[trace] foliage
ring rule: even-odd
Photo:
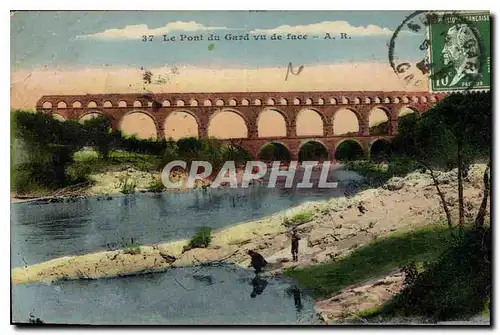
[[[350,161],[361,160],[365,158],[365,154],[362,148],[359,143],[353,140],[345,140],[339,144],[335,152],[335,160],[340,161]]]
[[[89,175],[91,174],[92,170],[92,169],[91,165],[87,164],[75,164],[73,163],[68,166],[66,170],[67,178],[69,184],[76,184],[86,182],[90,181],[89,180]]]
[[[405,118],[400,121],[398,134],[393,141],[395,151],[400,155],[404,155],[429,169],[438,167],[450,169],[456,167],[458,168],[458,186],[459,224],[464,225],[463,177],[467,174],[468,165],[479,156],[489,155],[491,148],[491,115],[492,109],[490,92],[485,93],[458,93],[449,95],[434,106],[420,117],[414,116]],[[442,204],[448,218],[448,225],[452,224],[447,205],[436,181],[434,182],[440,195]]]
[[[415,261],[434,260],[454,242],[450,231],[443,225],[433,225],[410,232],[392,234],[386,237],[378,239],[355,250],[350,254],[341,259],[301,269],[285,270],[286,274],[295,279],[304,287],[312,290],[317,297],[326,297],[341,290],[347,286],[359,283],[370,278],[382,275]]]
[[[419,166],[414,161],[404,156],[393,156],[388,163],[379,163],[365,160],[357,161],[345,162],[343,166],[346,170],[354,171],[358,173],[366,179],[370,185],[377,186],[383,185],[386,181],[395,176],[402,177],[411,172],[416,170]]]
[[[321,161],[328,160],[328,153],[325,147],[320,143],[313,141],[305,143],[300,149],[299,156],[299,161]]]
[[[370,135],[385,135],[389,134],[389,121],[386,120],[370,127]]]
[[[285,146],[279,143],[269,143],[264,145],[261,149],[259,153],[259,159],[266,161],[280,161],[287,162],[291,160],[291,157],[289,152]]]
[[[489,253],[492,246],[485,243],[484,234],[488,235],[489,231],[466,230],[437,260],[424,266],[424,270],[415,273],[404,289],[388,303],[379,310],[378,316],[425,316],[436,321],[452,320],[461,319],[481,313],[488,309],[491,291],[491,267]]]
[[[60,122],[45,114],[25,112],[16,110],[12,112],[12,127],[13,141],[21,144],[21,151],[27,152],[27,158],[23,165],[15,168],[13,179],[14,179],[14,187],[18,187],[18,189],[28,191],[31,182],[35,187],[50,188],[54,188],[64,186],[67,182],[67,177],[65,171],[66,166],[72,161],[73,153],[83,147],[85,143],[81,125],[74,121],[69,121],[65,123]]]
[[[198,139],[194,137],[189,137],[187,138],[182,138],[177,141],[177,148],[179,152],[182,155],[187,158],[189,157],[194,158],[196,158],[197,153],[202,150],[203,142]]]
[[[109,153],[114,146],[117,139],[118,138],[111,133],[111,128],[107,119],[103,116],[99,116],[91,119],[84,122],[84,131],[88,139],[86,144],[94,147],[102,158],[108,158]]]
[[[129,254],[133,255],[140,254],[141,252],[141,247],[139,243],[132,238],[129,240],[122,237],[122,242],[121,240],[120,246],[125,254]]]
[[[208,247],[210,243],[212,238],[211,234],[212,232],[212,228],[206,227],[200,227],[195,234],[191,239],[186,249],[184,250],[188,249],[187,250],[195,248],[204,248]]]
[[[392,149],[392,144],[389,142],[385,140],[376,140],[372,145],[370,149],[370,161],[379,162],[389,161],[391,157]]]
[[[139,244],[133,244],[135,245],[130,245],[124,248],[123,251],[126,254],[136,255],[141,253],[141,248]]]
[[[161,179],[157,178],[153,180],[152,180],[148,188],[149,191],[152,192],[162,192],[165,188]]]
[[[305,211],[294,214],[290,217],[285,217],[283,223],[285,225],[298,225],[311,221],[314,217],[314,212],[310,211]]]
[[[126,194],[132,194],[135,192],[136,182],[133,178],[127,177],[121,181],[121,193]]]
[[[243,149],[236,146],[223,144],[219,139],[213,138],[198,139],[193,137],[188,138],[183,138],[175,142],[167,148],[163,161],[163,165],[174,160],[181,160],[185,161],[189,164],[194,160],[211,162],[214,171],[221,167],[227,161],[234,161],[236,165],[243,163],[249,160],[250,158],[249,154]]]

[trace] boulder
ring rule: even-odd
[[[387,181],[383,186],[383,188],[392,191],[394,191],[402,189],[404,186],[404,179],[400,177],[393,177]]]

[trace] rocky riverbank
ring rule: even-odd
[[[191,189],[186,186],[188,175],[187,171],[179,170],[173,170],[170,174],[170,181],[174,183],[181,182],[181,186],[175,188],[167,189],[163,186],[161,178],[161,173],[156,171],[146,171],[138,170],[131,167],[118,171],[112,170],[100,173],[90,174],[88,182],[53,191],[43,195],[21,195],[11,194],[11,202],[37,201],[46,202],[68,202],[75,201],[82,197],[97,196],[101,199],[106,199],[126,193],[164,192],[169,190],[184,191]],[[360,176],[355,173],[339,169],[340,164],[332,164],[328,173],[328,182],[333,181],[332,172],[335,172],[338,180],[348,180],[360,181]],[[213,186],[213,182],[217,176],[215,172],[206,178],[197,179],[194,183],[194,188],[204,188]],[[321,165],[318,165],[312,172],[309,179],[313,184],[317,184],[320,178],[321,172]],[[296,185],[302,181],[304,174],[304,168],[298,167],[295,172],[293,185]],[[241,185],[245,171],[245,166],[236,168],[236,184]],[[250,183],[265,183],[269,182],[270,176],[270,164],[267,173],[259,179],[250,181]],[[281,176],[277,178],[276,187],[281,188],[285,186],[285,178]],[[219,188],[230,187],[229,182],[224,182]],[[288,169],[287,165],[281,168]]]
[[[395,177],[389,180],[381,188],[364,190],[350,197],[333,198],[327,201],[308,203],[260,220],[241,224],[216,231],[208,248],[198,248],[183,252],[187,240],[142,247],[138,250],[124,250],[106,251],[86,255],[64,257],[34,265],[12,269],[13,284],[48,280],[111,277],[165,270],[170,267],[198,265],[202,263],[224,261],[247,267],[249,263],[247,251],[251,249],[260,252],[272,265],[272,274],[291,267],[304,267],[342,257],[361,245],[396,231],[406,231],[435,222],[444,221],[445,217],[436,190],[429,173],[412,172],[403,178]],[[467,218],[471,219],[475,216],[482,197],[482,181],[485,164],[472,165],[464,185],[465,209]],[[297,228],[301,237],[299,262],[291,262],[289,234],[283,219],[305,211],[314,211],[314,217],[308,222],[301,223]],[[335,320],[345,304],[358,308],[368,306],[357,300],[352,300],[352,295],[342,292],[343,296],[317,303],[318,310],[325,320]],[[458,216],[457,195],[457,170],[447,172],[435,172],[454,218]],[[402,279],[399,274],[389,274],[387,278],[380,278],[396,291]],[[372,297],[381,297],[372,304],[381,304],[387,297],[374,291]],[[384,285],[365,284],[368,291],[374,286],[377,290]]]

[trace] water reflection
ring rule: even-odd
[[[296,308],[296,311],[300,313],[302,311],[303,307],[301,299],[301,294],[300,290],[296,285],[292,286],[290,290],[292,295],[293,295],[295,308]]]
[[[251,279],[249,271],[234,267],[206,267],[203,274],[194,274],[192,268],[175,268],[162,273],[107,279],[80,281],[63,281],[50,285],[39,283],[13,285],[12,290],[12,319],[18,322],[27,322],[30,312],[47,323],[73,323],[98,325],[163,324],[295,324],[304,318],[304,311],[297,313],[292,297],[282,294],[290,284],[285,278],[279,277],[263,278],[256,276]],[[303,295],[301,303],[305,306],[304,310],[313,309],[313,298]],[[184,289],[174,280],[176,279],[188,289]],[[249,283],[253,290],[249,297]]]

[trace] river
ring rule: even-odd
[[[170,269],[163,273],[87,281],[63,281],[56,283],[37,283],[14,285],[12,293],[13,322],[26,322],[30,312],[49,323],[118,324],[269,324],[311,322],[313,300],[304,293],[289,293],[294,284],[281,277],[255,279],[252,271],[229,266],[215,267]],[[67,255],[75,255],[107,249],[109,244],[117,244],[123,239],[132,239],[144,245],[192,237],[198,227],[207,226],[215,229],[264,217],[307,201],[315,201],[344,195],[344,188],[318,190],[285,189],[270,189],[259,186],[254,186],[247,189],[213,189],[116,196],[109,200],[101,200],[96,196],[63,203],[15,203],[11,205],[11,267],[24,266]],[[252,291],[265,287],[262,293],[251,298]],[[297,305],[297,296],[301,296],[300,309]],[[268,281],[265,285],[260,280]]]

